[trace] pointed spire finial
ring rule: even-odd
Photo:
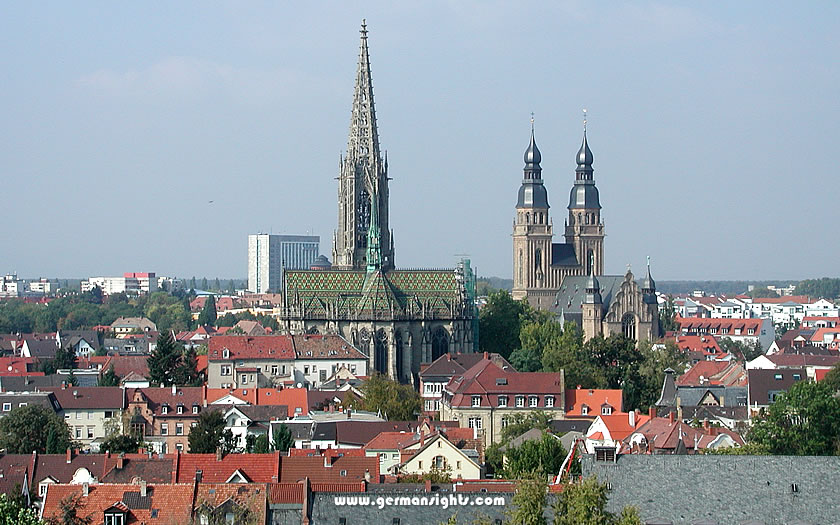
[[[531,119],[530,117],[531,128],[532,134],[534,130],[534,112],[532,112],[530,113]]]
[[[366,19],[364,19],[363,18],[360,32],[362,36],[362,38],[367,38],[367,32],[368,32],[366,28]]]
[[[587,122],[587,110],[585,107],[583,110],[583,128],[584,134],[586,134]]]

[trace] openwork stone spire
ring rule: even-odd
[[[393,268],[393,241],[389,224],[388,157],[384,160],[380,149],[374,102],[366,23],[362,22],[358,63],[346,155],[341,159],[339,182],[339,203],[338,228],[335,234],[333,254],[334,268],[362,270],[368,268],[369,246],[371,233],[375,234],[378,254],[376,264],[387,270]],[[371,221],[376,221],[375,228],[371,227]]]

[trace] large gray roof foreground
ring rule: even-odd
[[[620,455],[615,462],[594,461],[593,456],[584,456],[582,463],[584,476],[595,475],[610,487],[608,509],[617,513],[626,505],[636,505],[645,523],[690,524],[702,519],[704,523],[739,524],[751,520],[767,524],[788,524],[792,523],[823,524],[840,523],[840,508],[836,496],[836,488],[840,483],[840,457],[828,456],[729,456],[707,455],[678,456],[664,455]]]

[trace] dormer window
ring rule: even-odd
[[[588,406],[584,404],[581,408],[581,415],[585,415],[584,416],[588,415],[589,409],[589,407]]]
[[[481,403],[481,396],[477,395],[473,395],[471,399],[471,406],[474,407],[480,407]]]
[[[183,405],[181,405],[179,404],[176,409],[178,415],[179,414],[183,414],[184,409]]]
[[[225,359],[229,359],[230,357],[230,353],[229,349],[225,348],[224,348],[222,352],[222,357]]]
[[[525,403],[525,397],[520,395],[521,396],[516,396],[516,407],[524,407]]]
[[[199,412],[199,406],[197,405],[193,405],[192,408],[192,413],[194,414],[198,414]]]
[[[611,415],[612,413],[612,408],[610,405],[606,405],[606,404],[602,406],[602,415]]]
[[[498,396],[498,406],[501,407],[507,407],[508,405],[508,396],[503,395],[499,395],[501,396]]]
[[[169,407],[167,404],[163,404],[161,408],[161,413],[164,415],[168,414]]]
[[[104,513],[104,525],[125,525],[125,513],[118,511],[110,509]]]
[[[551,408],[549,407],[554,407],[554,396],[546,396],[545,399],[545,406]]]
[[[538,406],[538,396],[530,396],[529,399],[529,407],[533,408]]]

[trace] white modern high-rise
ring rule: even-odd
[[[283,235],[263,234],[250,234],[248,238],[248,291],[257,293],[280,292],[282,288],[283,269],[308,269],[318,256],[320,240],[319,236]]]

